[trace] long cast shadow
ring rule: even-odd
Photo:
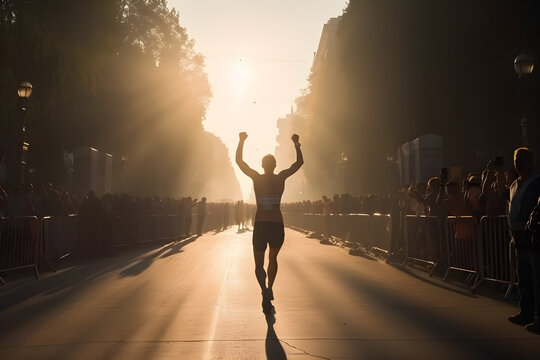
[[[276,333],[275,334],[274,325],[276,320],[274,315],[267,315],[266,318],[268,328],[265,341],[265,348],[266,358],[269,360],[287,360],[286,354]]]
[[[151,253],[142,258],[141,260],[121,271],[119,275],[121,277],[136,276],[140,274],[150,267],[154,261],[158,257],[162,257],[162,258],[173,255],[177,253],[181,252],[181,248],[192,242],[196,240],[200,236],[196,235],[188,238],[181,241],[174,242],[164,247],[157,251]]]
[[[351,273],[346,267],[335,267],[331,273],[336,282],[341,282],[352,291],[363,297],[367,297],[376,300],[377,304],[386,309],[385,317],[389,318],[395,316],[407,320],[418,328],[430,334],[435,338],[453,341],[460,341],[460,345],[471,357],[488,360],[519,358],[495,339],[482,339],[477,337],[475,328],[468,328],[454,319],[431,308],[427,308],[421,304],[404,296],[400,296],[399,291],[395,291],[387,286],[376,283],[367,279],[360,273]],[[326,294],[316,284],[312,282],[308,284],[330,301],[336,301],[333,297]],[[298,272],[300,277],[313,280],[313,274],[307,273],[300,267],[295,267],[294,270]],[[391,354],[378,356],[380,358],[392,358]],[[382,346],[381,351],[386,350]]]
[[[135,262],[140,261],[140,257],[157,248],[171,248],[171,244],[163,246],[163,242],[154,242],[125,252],[114,258],[103,257],[84,260],[79,265],[62,270],[57,273],[41,278],[37,281],[33,279],[20,283],[10,284],[0,291],[0,323],[11,331],[15,331],[34,319],[40,314],[45,314],[57,308],[70,301],[89,284],[108,274],[119,270]],[[23,307],[14,312],[9,309],[24,302]],[[27,302],[25,301],[40,296],[44,297],[38,301]],[[0,339],[9,333],[0,332]]]

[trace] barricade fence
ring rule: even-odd
[[[199,230],[203,232],[226,229],[234,223],[234,213],[229,212],[225,215],[220,212],[216,211],[199,216],[195,213],[191,216],[177,215],[161,215],[121,216],[105,215],[97,217],[74,215],[53,217],[49,216],[39,219],[33,216],[27,217],[20,217],[0,218],[0,273],[25,268],[34,268],[36,277],[40,277],[37,269],[45,263],[55,272],[55,265],[61,260],[71,255],[78,256],[93,256],[107,253],[113,248],[119,248],[161,240],[174,240],[191,235]],[[0,276],[0,283],[5,284],[4,280]]]
[[[283,213],[285,225],[313,232],[320,235],[334,237],[343,240],[346,245],[354,249],[359,247],[363,247],[378,252],[388,254],[391,249],[391,219],[390,215],[384,214],[377,214],[373,215],[363,214],[329,214],[325,215],[321,214],[299,213]]]
[[[391,216],[387,214],[375,214],[368,217],[368,245],[371,250],[376,253],[382,253],[388,255],[391,249],[391,239],[392,229]]]
[[[225,229],[235,223],[232,210],[226,214],[216,211],[200,215],[194,214],[190,217],[182,215],[106,216],[95,219],[73,215],[39,219],[35,217],[0,218],[0,273],[22,268],[33,268],[39,278],[38,267],[45,261],[55,270],[52,264],[70,255],[91,256],[106,252],[112,247],[123,247],[160,240],[179,239],[194,233]],[[403,223],[406,260],[404,265],[411,261],[427,264],[431,268],[438,263],[444,264],[446,281],[451,271],[461,271],[469,274],[467,280],[474,290],[482,281],[494,281],[508,284],[507,296],[516,279],[516,274],[509,255],[510,234],[507,216],[483,217],[478,223],[474,217],[449,217],[445,219],[426,216],[406,216]],[[285,225],[340,239],[351,249],[363,248],[373,252],[390,254],[392,245],[392,224],[390,215],[344,214],[329,214],[283,213]]]
[[[10,218],[0,218],[0,271],[2,272],[24,268],[34,268],[36,278],[39,278],[38,265],[38,259],[41,249],[41,233],[39,230],[40,221],[35,217],[14,217]],[[4,280],[0,277],[0,282],[4,284]]]
[[[516,280],[516,272],[509,259],[510,230],[507,216],[484,217],[478,222],[474,217],[466,216],[459,217],[451,216],[444,218],[425,216],[406,215],[402,224],[403,229],[405,260],[402,265],[417,263],[427,265],[427,270],[431,272],[439,265],[443,268],[444,280],[448,280],[452,271],[459,271],[468,275],[465,281],[473,290],[483,281],[494,281],[509,284],[506,297]],[[345,215],[337,214],[283,213],[285,225],[312,232],[323,237],[327,236],[339,238],[352,249],[362,247],[374,252],[388,254],[396,249],[392,249],[392,224],[390,215],[372,214],[349,214]]]
[[[483,281],[494,281],[508,284],[508,286],[505,297],[508,297],[513,286],[516,280],[516,272],[510,260],[510,253],[509,248],[511,240],[511,236],[508,218],[504,216],[489,217],[485,216],[480,220],[481,260],[480,279],[477,284],[477,286]]]
[[[474,286],[479,279],[482,260],[480,248],[481,244],[478,228],[478,224],[475,218],[471,216],[449,216],[446,221],[447,239],[447,250],[448,267],[444,279],[446,280],[452,270],[456,270],[469,273],[470,274],[466,281]]]
[[[444,250],[446,248],[445,241],[443,236],[445,227],[445,219],[432,216],[424,216],[406,215],[404,221],[404,238],[406,257],[405,264],[413,262],[419,264],[427,265],[429,270],[432,271],[437,263],[441,260],[446,253]]]

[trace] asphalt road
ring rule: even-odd
[[[132,250],[115,257],[98,259],[45,276],[38,280],[30,278],[12,282],[0,289],[0,359],[521,359],[540,359],[540,337],[506,321],[506,317],[517,310],[515,306],[467,292],[441,282],[401,271],[383,262],[348,255],[347,251],[336,246],[322,245],[298,232],[287,230],[285,243],[279,256],[279,270],[274,291],[276,312],[275,319],[266,319],[261,310],[260,292],[254,276],[250,232],[239,233],[230,229],[217,234],[208,233],[199,238]]]

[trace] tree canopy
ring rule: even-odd
[[[519,82],[512,65],[515,57],[525,49],[539,49],[539,25],[540,6],[535,1],[522,1],[364,0],[351,0],[340,19],[335,37],[331,38],[323,62],[312,71],[306,93],[298,99],[298,115],[306,118],[307,132],[304,143],[307,182],[313,186],[312,196],[340,191],[361,194],[389,191],[392,186],[395,168],[386,159],[386,153],[395,156],[400,145],[423,134],[437,134],[443,137],[446,163],[478,171],[487,155],[511,154],[511,150],[520,145],[519,106],[516,96]],[[340,190],[334,185],[344,182]]]
[[[225,151],[217,164],[206,159],[200,145],[219,146],[219,141],[205,134],[202,124],[211,96],[211,89],[204,68],[204,57],[194,49],[194,42],[181,25],[178,10],[168,8],[167,0],[49,0],[0,0],[0,44],[3,54],[0,60],[0,93],[2,100],[0,111],[0,130],[8,137],[10,122],[17,121],[16,86],[27,79],[34,87],[29,110],[31,146],[30,161],[36,172],[36,181],[62,182],[64,178],[62,151],[82,146],[91,146],[112,154],[117,158],[127,158],[125,192],[169,195],[196,194],[205,186],[203,179],[210,181],[216,166],[232,177],[226,180],[229,188],[223,189],[223,197],[230,193],[233,199],[241,194]]]

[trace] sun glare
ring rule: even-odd
[[[243,92],[251,84],[253,74],[251,68],[247,62],[241,59],[231,65],[229,69],[229,80],[231,87],[235,90],[239,92]]]

